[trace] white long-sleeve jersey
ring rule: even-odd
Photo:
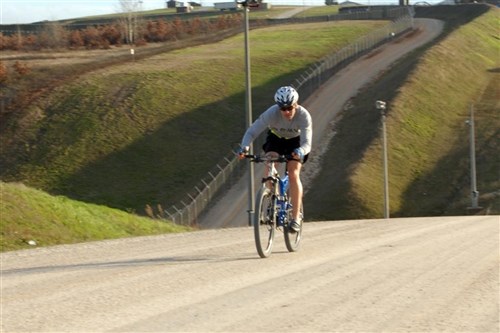
[[[248,147],[264,130],[269,129],[272,133],[281,138],[291,139],[300,136],[300,147],[304,155],[308,154],[311,150],[312,138],[312,119],[309,112],[303,107],[299,105],[297,106],[294,117],[290,120],[286,119],[281,113],[281,111],[278,105],[273,105],[264,112],[259,117],[247,130],[242,140],[241,147]]]

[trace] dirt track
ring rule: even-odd
[[[202,231],[190,233],[108,241],[7,253],[2,255],[2,332],[9,332],[271,332],[360,332],[499,332],[499,216],[460,217],[343,221],[305,224],[303,248],[297,253],[287,253],[281,234],[277,239],[275,251],[269,259],[259,259],[254,248],[252,230],[246,227]]]

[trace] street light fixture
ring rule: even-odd
[[[375,104],[376,108],[381,111],[382,119],[383,145],[383,157],[384,179],[384,218],[386,219],[390,218],[389,197],[388,173],[387,143],[386,124],[386,101],[377,100]]]
[[[475,134],[474,111],[474,105],[471,105],[470,110],[470,119],[465,122],[470,126],[470,169],[471,191],[471,207],[468,207],[469,212],[476,213],[483,208],[478,205],[479,193],[477,186],[476,167],[475,144]]]
[[[237,0],[236,3],[241,4],[243,8],[244,12],[244,23],[245,57],[246,90],[246,96],[245,100],[246,112],[247,117],[246,120],[246,128],[250,127],[252,123],[251,85],[250,55],[249,38],[249,17],[248,19],[249,4],[250,0],[240,1],[242,0]],[[249,196],[248,223],[249,227],[252,224],[254,211],[255,201],[255,197],[254,164],[249,162],[248,186],[249,184]],[[249,146],[251,155],[253,152],[253,145],[252,144]]]

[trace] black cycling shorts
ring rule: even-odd
[[[265,152],[275,152],[281,155],[290,155],[296,149],[300,147],[300,136],[288,139],[284,138],[280,138],[270,131],[269,131],[265,142],[262,147]],[[304,163],[307,161],[309,154],[304,156],[302,163]]]

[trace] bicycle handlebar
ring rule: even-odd
[[[290,160],[294,160],[296,161],[298,160],[291,155],[281,155],[277,157],[270,157],[263,155],[259,155],[245,154],[244,157],[250,159],[252,163],[253,162],[257,163],[266,162],[271,162],[284,163]]]

